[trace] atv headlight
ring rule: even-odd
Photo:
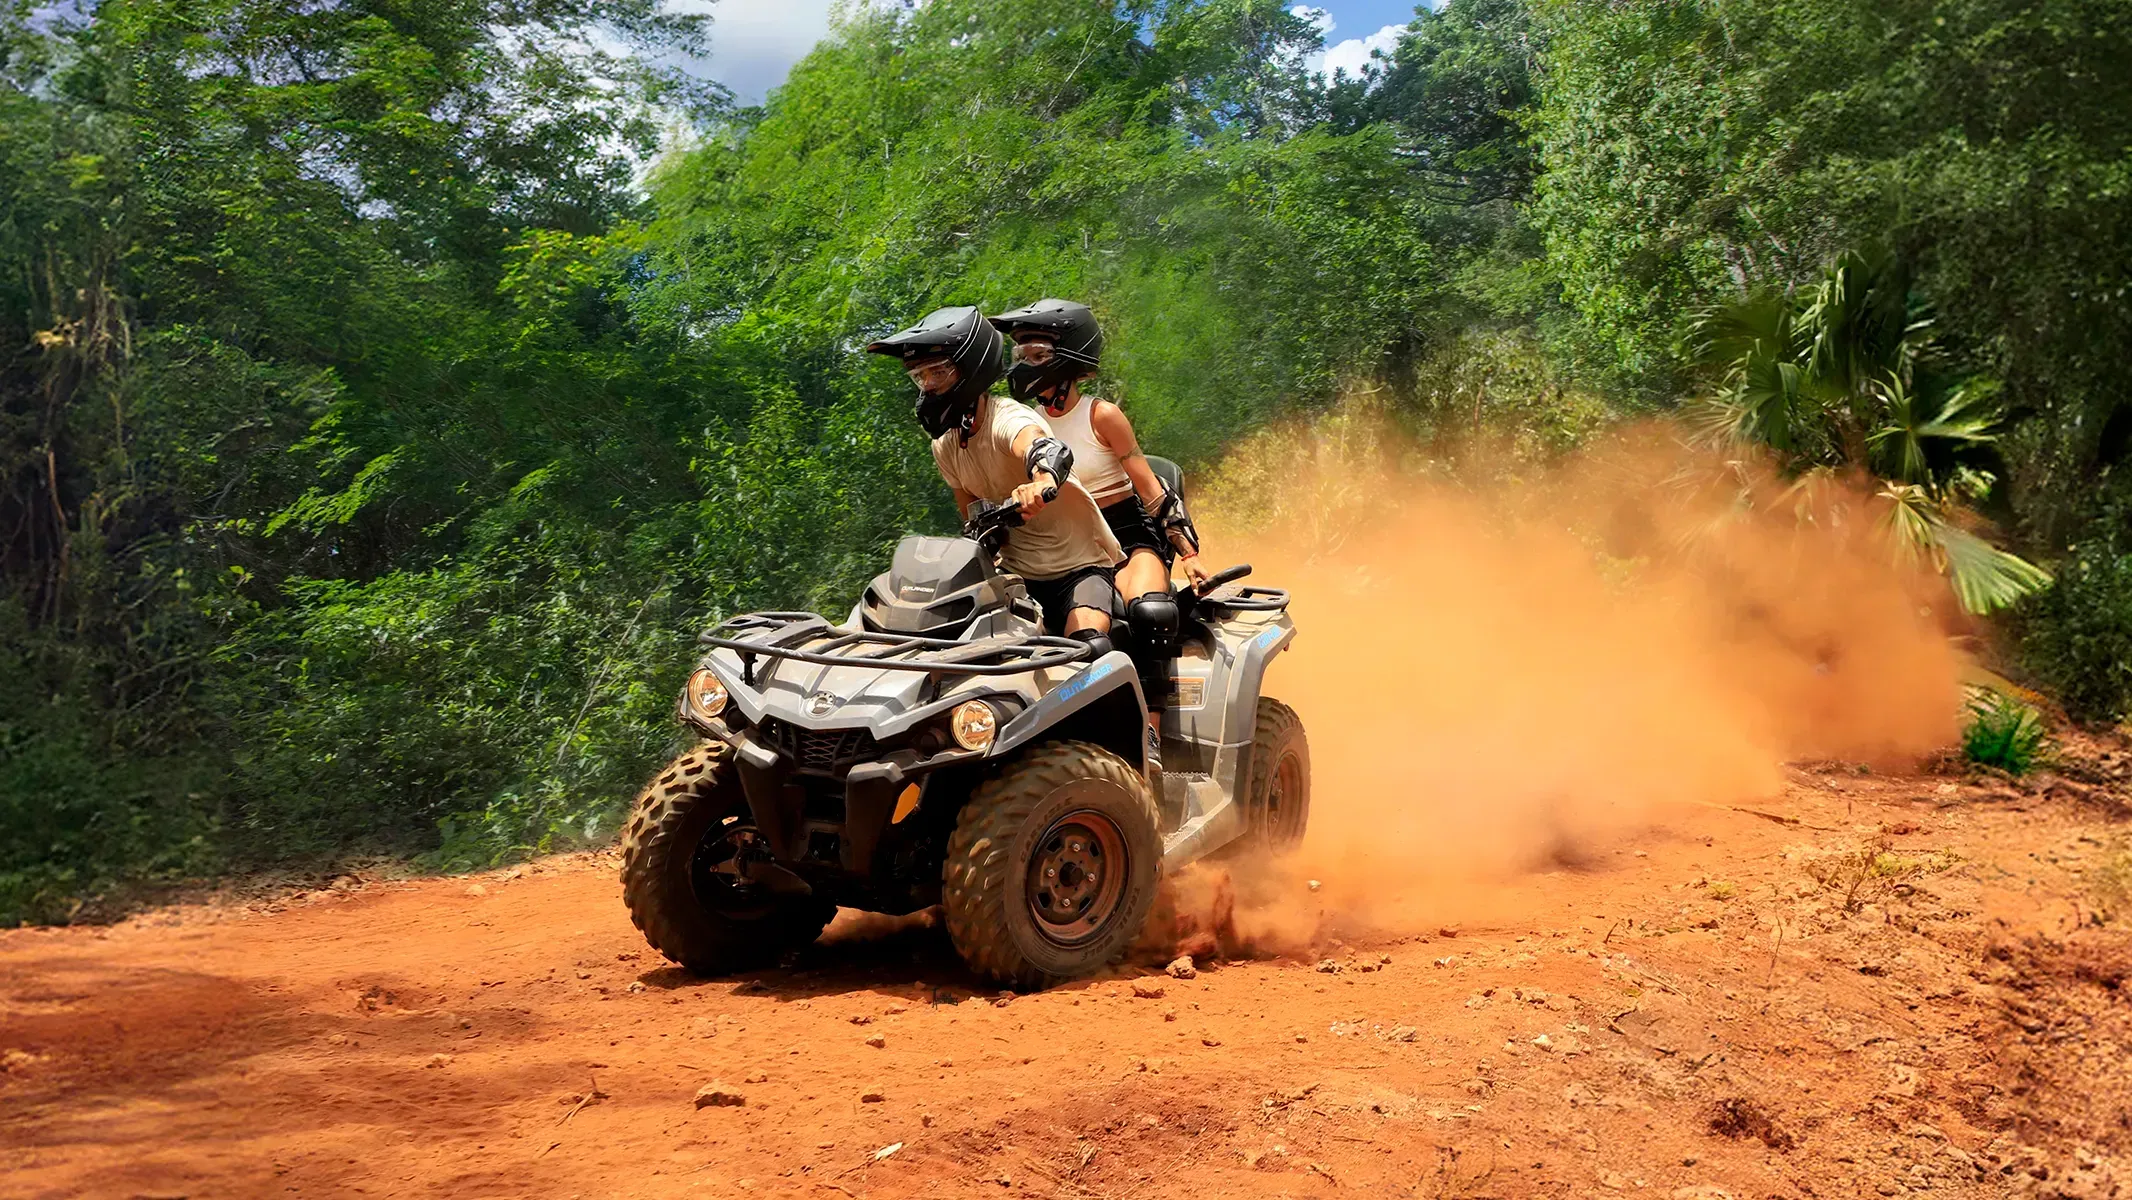
[[[728,702],[728,693],[726,687],[710,669],[706,668],[697,670],[690,678],[686,693],[686,701],[693,712],[705,718],[715,718],[723,712]]]
[[[981,751],[990,747],[997,733],[998,719],[992,707],[983,700],[971,700],[956,707],[953,711],[950,724],[953,737],[957,744],[967,750]]]

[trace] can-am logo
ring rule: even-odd
[[[806,709],[809,714],[815,716],[825,716],[836,706],[837,700],[832,694],[825,692],[818,692],[809,698],[806,704]]]

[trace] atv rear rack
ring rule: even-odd
[[[874,631],[837,631],[819,614],[796,612],[760,612],[732,617],[698,637],[699,644],[734,652],[741,659],[744,684],[754,688],[756,656],[830,666],[854,666],[942,675],[998,676],[1061,667],[1089,658],[1090,644],[1067,638],[1036,635],[998,636],[971,642]]]

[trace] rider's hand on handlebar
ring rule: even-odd
[[[1035,517],[1056,495],[1056,486],[1048,474],[1039,472],[1038,479],[1015,488],[1012,497],[1025,519]]]
[[[1197,555],[1189,555],[1178,560],[1178,565],[1185,573],[1193,588],[1204,588],[1212,577],[1201,564]]]

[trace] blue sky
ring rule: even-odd
[[[675,6],[713,13],[709,74],[733,89],[743,103],[759,102],[826,31],[833,0],[691,0]],[[1367,59],[1371,46],[1390,46],[1390,35],[1381,32],[1387,26],[1403,26],[1413,17],[1412,0],[1319,0],[1310,6],[1328,13],[1332,26],[1327,36],[1327,66],[1344,66],[1351,70]]]

